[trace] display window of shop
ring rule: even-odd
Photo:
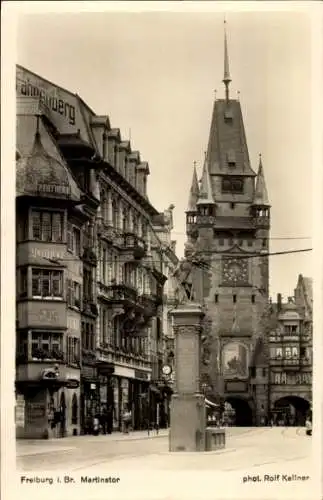
[[[31,240],[50,242],[56,242],[58,243],[63,242],[64,230],[64,211],[55,211],[32,209],[31,214]]]
[[[63,340],[62,333],[51,332],[33,331],[31,334],[31,354],[32,358],[41,359],[50,358],[48,359],[62,360],[64,359],[63,348]]]
[[[67,301],[68,305],[72,307],[77,307],[79,310],[81,306],[81,285],[78,283],[72,280],[67,280]]]
[[[79,365],[80,359],[80,342],[78,338],[70,336],[67,336],[66,343],[67,343],[66,348],[66,353],[67,363],[71,365]]]
[[[63,299],[63,271],[34,268],[32,270],[32,297],[42,299]]]

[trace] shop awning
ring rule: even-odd
[[[149,387],[150,391],[155,393],[158,394],[160,393],[160,391],[158,387],[154,384],[151,384]]]
[[[218,404],[214,403],[210,401],[206,398],[205,399],[206,406],[215,408],[219,408],[221,406]]]

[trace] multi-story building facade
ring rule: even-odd
[[[208,265],[209,271],[194,272],[193,283],[194,297],[205,304],[208,318],[208,360],[204,375],[214,396],[220,396],[232,405],[236,411],[236,425],[249,425],[256,421],[257,403],[250,389],[249,367],[258,338],[261,334],[261,318],[268,302],[268,262],[270,219],[270,209],[261,156],[257,175],[252,168],[249,156],[240,102],[229,95],[230,79],[227,43],[225,36],[225,50],[224,73],[225,98],[214,101],[210,132],[201,180],[198,184],[195,168],[186,215],[188,248]]]
[[[40,104],[38,99],[32,98],[18,98],[17,115],[17,143],[20,153],[16,167],[17,257],[17,337],[16,341],[17,361],[16,384],[17,406],[17,435],[21,437],[62,437],[66,435],[80,433],[80,358],[82,310],[86,299],[81,297],[84,271],[83,256],[81,252],[81,230],[89,223],[98,203],[93,185],[84,190],[78,186],[54,139],[46,118],[46,108]]]
[[[159,378],[163,353],[162,330],[164,287],[167,277],[164,273],[162,245],[153,228],[153,218],[159,215],[147,198],[148,163],[141,160],[140,153],[132,150],[130,142],[122,140],[120,130],[111,128],[108,116],[98,116],[77,96],[18,66],[17,71],[17,152],[17,318],[17,435],[35,437],[76,434],[90,431],[93,415],[105,411],[109,429],[121,429],[124,409],[132,410],[132,425],[136,430],[156,421],[156,399],[161,390],[151,381]],[[152,376],[157,359],[157,372]]]
[[[306,416],[311,409],[312,399],[312,280],[299,275],[293,298],[289,297],[287,302],[283,302],[280,294],[278,294],[277,303],[272,305],[272,323],[268,338],[269,354],[269,402],[271,416],[278,421],[287,419],[290,424],[304,425]]]
[[[159,405],[159,423],[162,427],[167,425],[170,420],[170,398],[173,391],[174,377],[174,358],[175,354],[174,336],[171,311],[177,305],[178,299],[176,294],[179,284],[175,276],[175,272],[178,266],[179,261],[176,255],[176,241],[172,240],[173,218],[173,211],[174,207],[172,204],[167,210],[153,217],[152,221],[155,238],[154,253],[156,260],[159,251],[162,274],[167,278],[164,287],[162,318],[162,336],[160,340],[159,349],[158,369],[155,374],[161,395]]]

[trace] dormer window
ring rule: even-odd
[[[227,153],[227,162],[230,167],[235,167],[236,165],[236,160],[235,151],[233,150],[229,150]]]
[[[226,122],[232,122],[233,120],[233,113],[232,109],[228,108],[224,111],[224,118]]]

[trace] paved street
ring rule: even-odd
[[[17,442],[17,466],[19,470],[30,471],[44,470],[49,471],[60,470],[65,467],[71,472],[84,470],[93,467],[101,467],[106,464],[119,468],[122,459],[122,467],[141,469],[146,469],[152,466],[157,469],[172,470],[185,459],[185,468],[214,469],[225,471],[235,470],[243,468],[290,461],[309,460],[312,438],[305,436],[304,428],[228,428],[227,433],[226,449],[213,452],[205,453],[168,453],[168,431],[163,430],[157,435],[155,431],[148,437],[147,432],[134,432],[127,435],[117,433],[105,436],[85,436],[46,441],[28,441],[22,440]]]
[[[315,464],[311,458],[312,438],[305,435],[305,428],[228,428],[227,433],[226,449],[217,451],[204,453],[168,453],[168,431],[161,431],[158,436],[154,432],[148,437],[146,432],[136,432],[125,435],[117,433],[109,436],[85,436],[49,441],[17,441],[17,467],[20,486],[18,491],[33,491],[33,499],[42,498],[46,487],[46,498],[61,498],[78,499],[80,486],[83,493],[88,490],[90,499],[95,492],[95,498],[118,498],[122,499],[147,498],[165,499],[186,498],[214,498],[229,499],[238,497],[243,498],[297,498],[302,499],[319,498],[315,495],[309,497],[309,492],[317,488],[315,477]],[[30,478],[52,478],[54,485],[20,484],[23,476]],[[118,484],[97,484],[97,478],[111,477],[117,478]],[[284,480],[286,474],[305,477],[305,480]],[[83,484],[82,477],[94,478],[93,484]],[[63,484],[68,473],[71,484]],[[113,493],[107,493],[107,488],[113,488]],[[265,475],[271,476],[267,481]]]

